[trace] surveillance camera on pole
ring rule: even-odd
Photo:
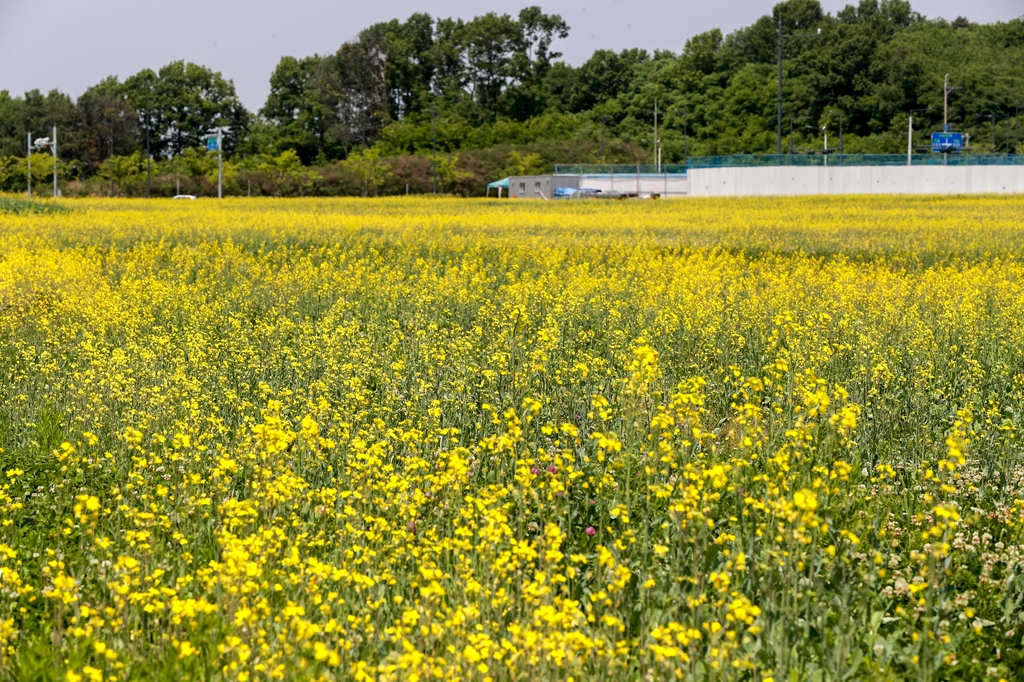
[[[27,155],[26,159],[27,163],[27,191],[28,197],[30,200],[32,196],[31,175],[31,157],[33,149],[32,138],[31,132],[28,132],[27,137]]]
[[[48,137],[38,138],[33,142],[31,140],[31,134],[29,134],[30,150],[42,151],[47,148],[51,150],[54,158],[53,181],[53,194],[54,198],[58,197],[59,193],[57,185],[58,177],[57,128],[53,125],[52,132],[53,135],[52,140]],[[28,194],[31,196],[31,189]]]

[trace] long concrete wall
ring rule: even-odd
[[[663,197],[686,196],[688,189],[688,181],[686,176],[682,174],[642,174],[638,175],[618,174],[614,175],[608,174],[580,175],[579,187],[600,190],[604,192],[611,191],[618,191],[629,194],[638,194],[642,195],[657,194]]]
[[[775,167],[689,169],[689,196],[765,196],[831,194],[962,194],[985,193],[1024,193],[1024,166],[872,166],[816,167],[779,166]]]

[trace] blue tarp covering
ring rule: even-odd
[[[501,188],[508,189],[510,185],[510,178],[506,176],[506,178],[492,182],[488,183],[487,188]]]

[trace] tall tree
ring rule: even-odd
[[[150,121],[154,154],[165,158],[181,154],[185,149],[203,146],[202,137],[218,126],[228,126],[232,129],[225,137],[225,150],[231,152],[239,139],[244,137],[248,126],[249,115],[237,97],[233,82],[206,67],[183,61],[177,61],[164,66],[157,72],[147,69],[129,78],[124,86],[129,102]]]
[[[86,90],[77,100],[80,144],[78,157],[87,173],[95,173],[103,161],[111,156],[125,156],[139,150],[142,139],[142,128],[137,113],[129,101],[121,85],[115,77],[110,77]]]
[[[327,138],[341,146],[345,156],[356,144],[366,148],[375,140],[388,120],[385,40],[386,36],[381,24],[361,32],[357,40],[343,44],[335,54],[324,58],[320,63],[316,75],[316,85],[324,110]]]
[[[260,114],[274,129],[274,152],[278,153],[293,149],[306,165],[319,155],[323,148],[325,129],[324,106],[315,88],[315,79],[322,60],[318,55],[298,59],[288,56],[281,58],[270,79],[270,93]]]

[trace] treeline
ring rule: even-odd
[[[514,17],[491,13],[466,21],[417,15],[370,26],[332,55],[282,58],[270,78],[270,95],[258,113],[243,108],[229,79],[202,66],[182,61],[139,73],[122,82],[109,77],[75,99],[56,91],[14,97],[0,91],[0,189],[15,190],[24,187],[26,134],[45,135],[56,124],[60,139],[60,173],[70,191],[136,194],[143,191],[146,137],[155,162],[151,172],[156,193],[211,191],[210,163],[200,138],[216,126],[227,126],[228,193],[281,194],[333,194],[444,191],[480,193],[485,181],[509,173],[549,170],[555,162],[652,162],[654,106],[658,102],[662,161],[677,164],[689,156],[776,151],[777,35],[782,20],[784,149],[821,150],[825,131],[833,148],[838,141],[841,116],[845,153],[898,153],[906,150],[907,118],[913,110],[919,144],[943,124],[943,78],[949,73],[949,119],[952,129],[969,133],[973,151],[1003,153],[1017,151],[1017,108],[1024,98],[1024,19],[988,25],[921,17],[905,0],[863,0],[829,16],[817,0],[787,0],[746,28],[725,36],[717,29],[689,38],[680,51],[599,50],[579,68],[566,64],[554,48],[571,30],[562,18],[530,6]],[[44,180],[48,162],[40,154],[32,169]]]

